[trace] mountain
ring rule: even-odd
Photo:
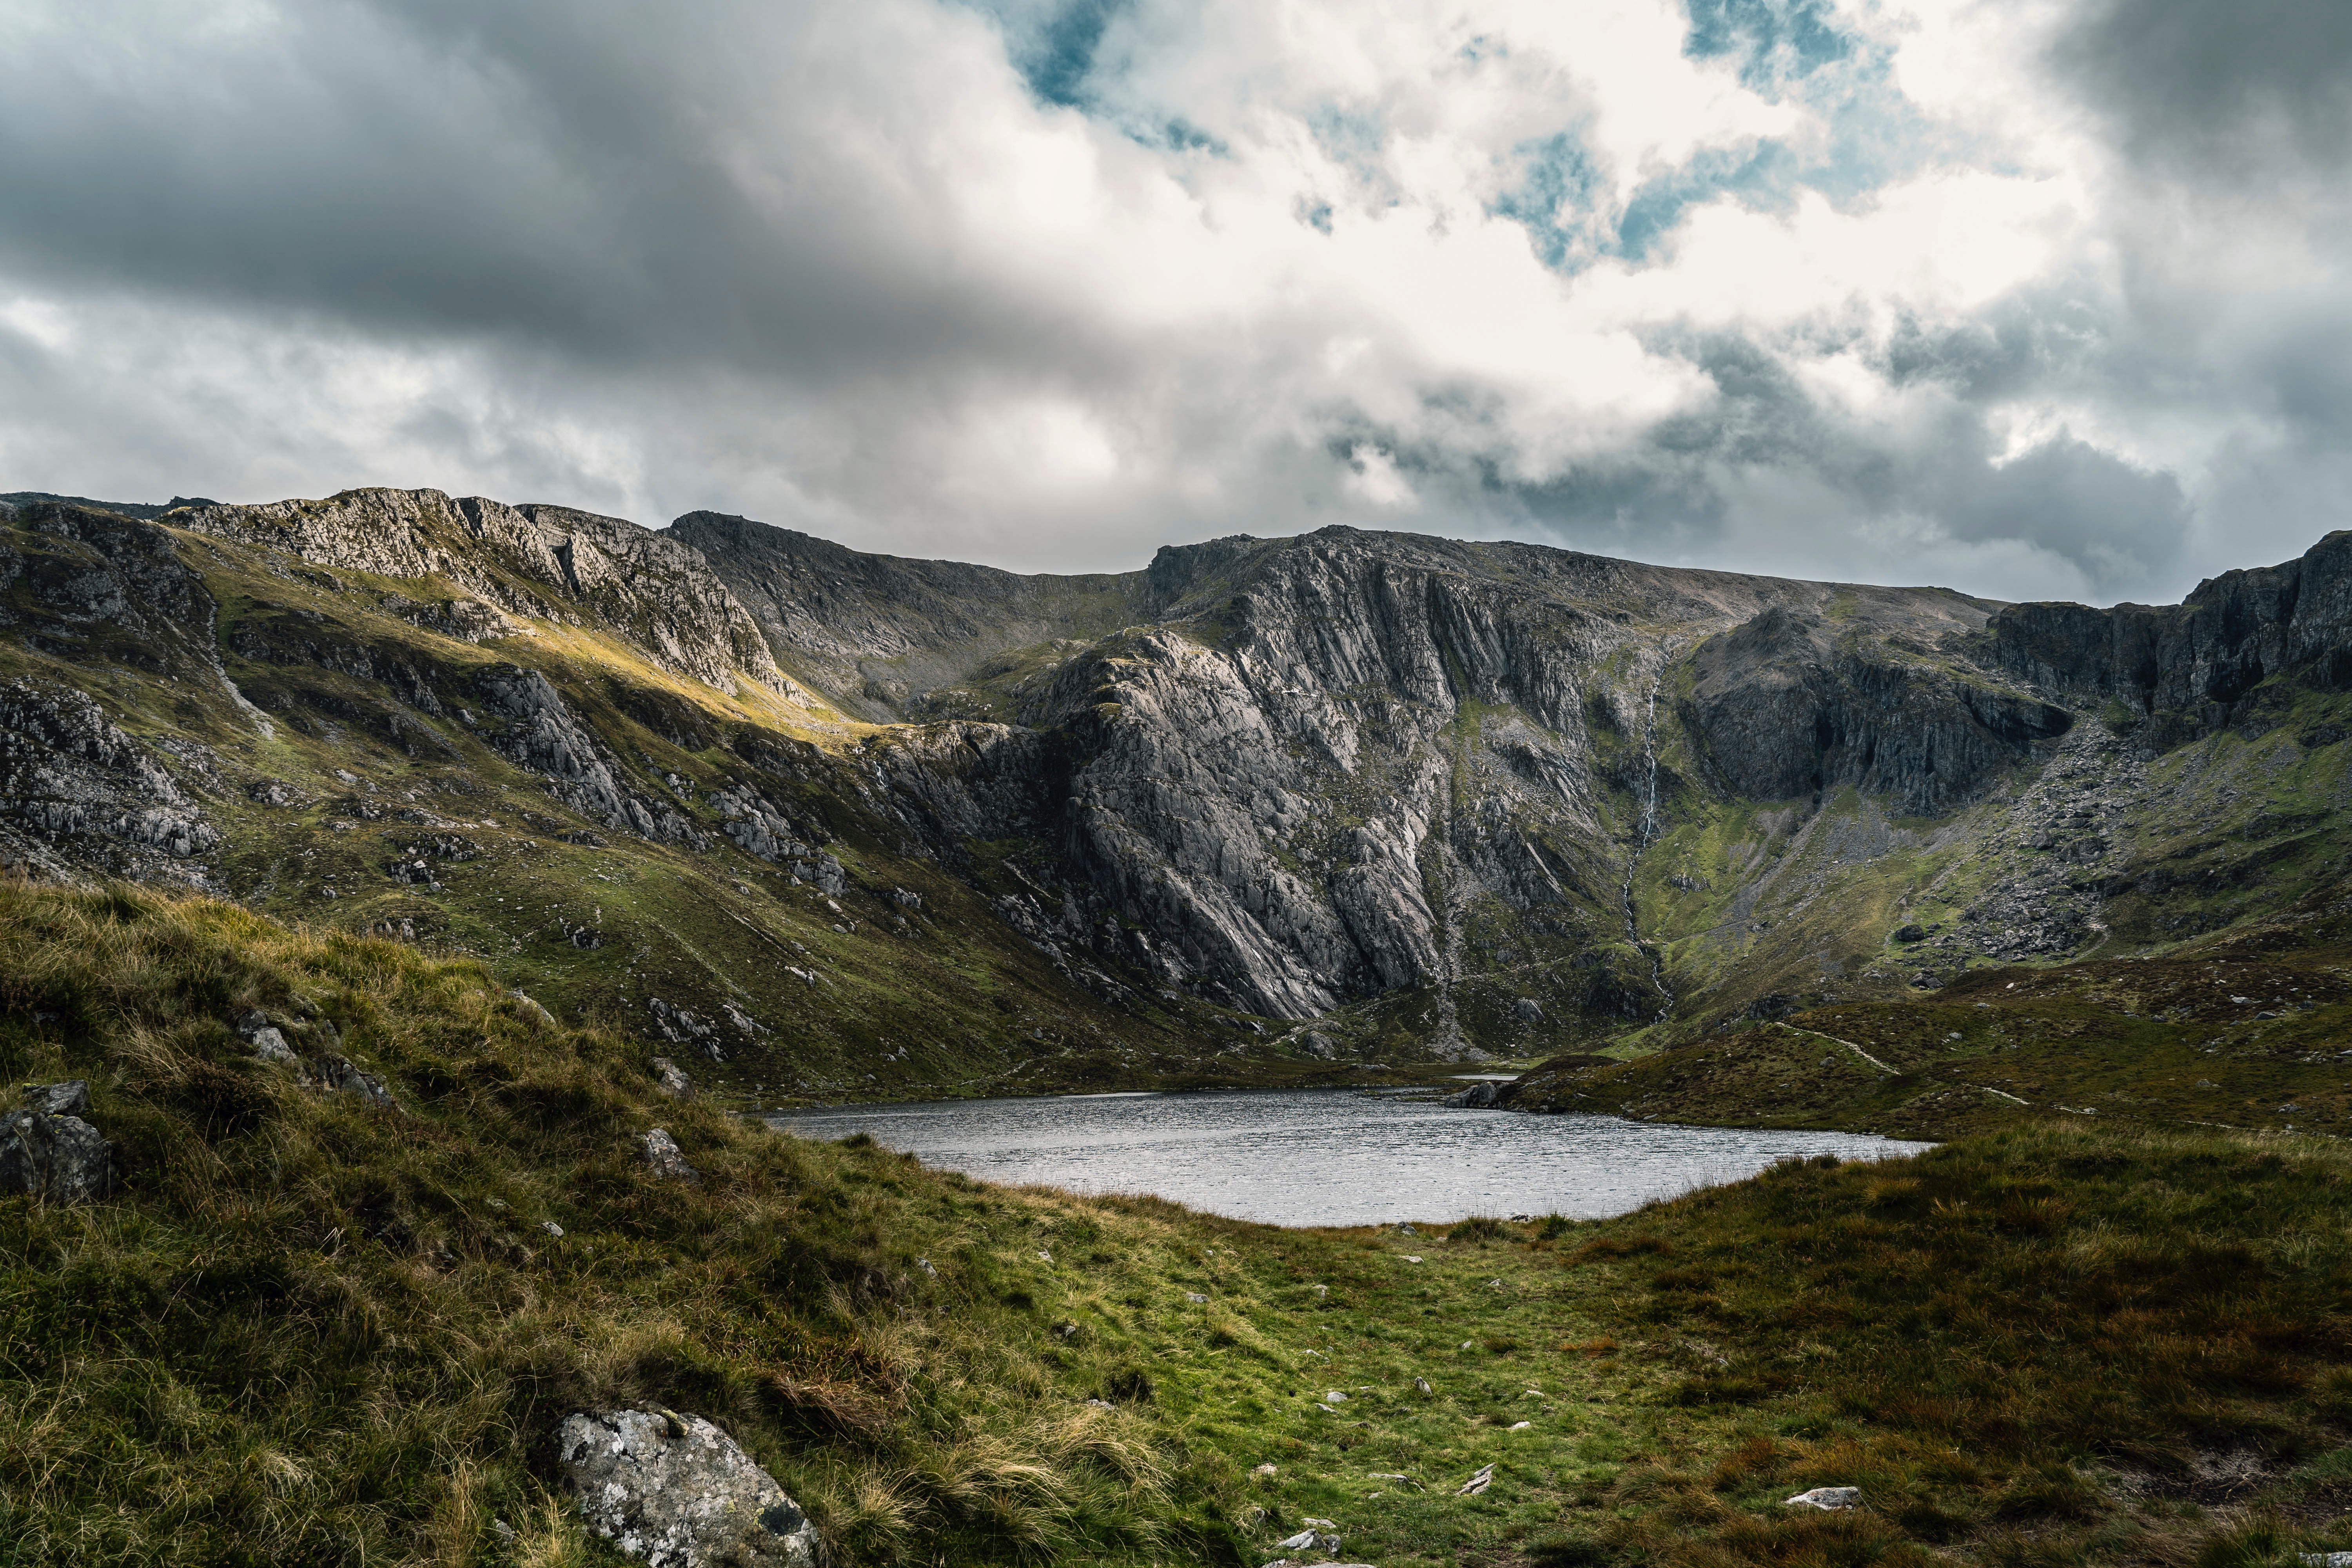
[[[2177,606],[2001,605],[1943,589],[1869,587],[1654,567],[1567,551],[1349,530],[1166,547],[1137,573],[1052,577],[875,555],[742,519],[692,512],[662,531],[562,508],[374,489],[313,501],[131,508],[37,496],[0,501],[0,849],[29,874],[183,881],[299,921],[390,932],[483,957],[551,1004],[688,1051],[749,1095],[804,1100],[1141,1081],[1266,1081],[1360,1063],[1538,1057],[1615,1043],[1662,1044],[1801,1007],[1903,1000],[1986,963],[2125,957],[2273,918],[2338,880],[2352,646],[2352,534],[2331,534],[2295,563],[2215,578]]]

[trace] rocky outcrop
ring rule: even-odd
[[[572,710],[544,674],[519,666],[493,667],[476,677],[476,688],[488,711],[509,721],[501,731],[488,737],[490,744],[516,764],[543,776],[549,793],[583,816],[649,839],[701,847],[707,837],[674,806],[630,787],[620,763]]]
[[[0,1193],[27,1194],[49,1203],[73,1205],[109,1196],[120,1185],[113,1145],[89,1121],[89,1098],[86,1080],[29,1086],[26,1105],[0,1118]]]
[[[1733,793],[1764,800],[1811,795],[1850,784],[1887,797],[1899,815],[1934,816],[1970,797],[1990,773],[2027,757],[2034,742],[2062,734],[2074,721],[2062,708],[1937,665],[1892,658],[1883,644],[1860,633],[1843,633],[1815,614],[1776,605],[1730,631],[1708,639],[1695,654],[1691,718],[1710,758]]]
[[[564,1417],[557,1436],[557,1459],[564,1485],[576,1500],[589,1531],[653,1568],[814,1568],[822,1544],[814,1526],[776,1481],[726,1433],[705,1418],[657,1408],[583,1411]]]
[[[2002,668],[2057,695],[2116,701],[2128,713],[2152,721],[2147,738],[2161,747],[2244,721],[2249,696],[2270,676],[2293,675],[2308,687],[2327,690],[2352,689],[2352,531],[2327,534],[2299,559],[2273,567],[2229,572],[2201,584],[2177,606],[2123,605],[2103,609],[2060,602],[2006,605],[1986,626],[1990,655]]]
[[[25,679],[0,684],[0,842],[15,860],[69,877],[88,868],[152,879],[205,883],[209,874],[201,858],[218,846],[222,837],[197,803],[151,752],[114,724],[93,698],[72,689]]]
[[[203,505],[169,513],[173,525],[323,565],[404,579],[439,577],[511,616],[603,625],[625,637],[657,664],[732,695],[741,676],[783,690],[788,686],[756,624],[698,552],[683,541],[615,519],[546,505],[511,506],[477,497],[455,500],[436,490],[373,489],[346,491],[322,500],[289,500],[254,506]],[[457,617],[470,630],[481,620]]]

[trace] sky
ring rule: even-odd
[[[0,490],[262,500],[381,483],[580,506],[654,524],[707,507],[881,551],[1053,572],[1132,569],[1161,543],[1348,525],[1562,545],[1654,562],[1857,581],[1944,584],[1996,598],[2170,601],[2215,571],[2290,558],[2352,514],[2352,5],[2307,0],[0,0]]]

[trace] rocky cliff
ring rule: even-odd
[[[2326,875],[2322,846],[2347,799],[2334,709],[2352,678],[2352,534],[2332,535],[2294,563],[2216,578],[2178,606],[1996,605],[1958,595],[1666,569],[1562,551],[1349,530],[1168,548],[1133,573],[1064,578],[877,556],[741,519],[694,512],[662,532],[566,509],[365,489],[318,501],[122,510],[41,499],[0,503],[0,582],[11,639],[0,652],[0,839],[27,868],[183,878],[282,909],[482,951],[781,1086],[935,1081],[984,1044],[997,1072],[1128,1072],[1152,1051],[1260,1050],[1323,1056],[1520,1054],[1650,1026],[1684,1031],[1805,998],[1927,984],[1983,959],[2054,956],[2246,918]]]

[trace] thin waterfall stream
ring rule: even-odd
[[[1662,955],[1654,945],[1644,941],[1639,932],[1634,897],[1634,881],[1639,861],[1656,834],[1657,768],[1655,725],[1655,704],[1663,670],[1654,679],[1647,696],[1644,722],[1645,796],[1636,837],[1627,861],[1622,891],[1622,912],[1629,942],[1650,962],[1653,983],[1663,1001],[1652,1022],[1664,1022],[1671,1012],[1675,998],[1665,981]]]

